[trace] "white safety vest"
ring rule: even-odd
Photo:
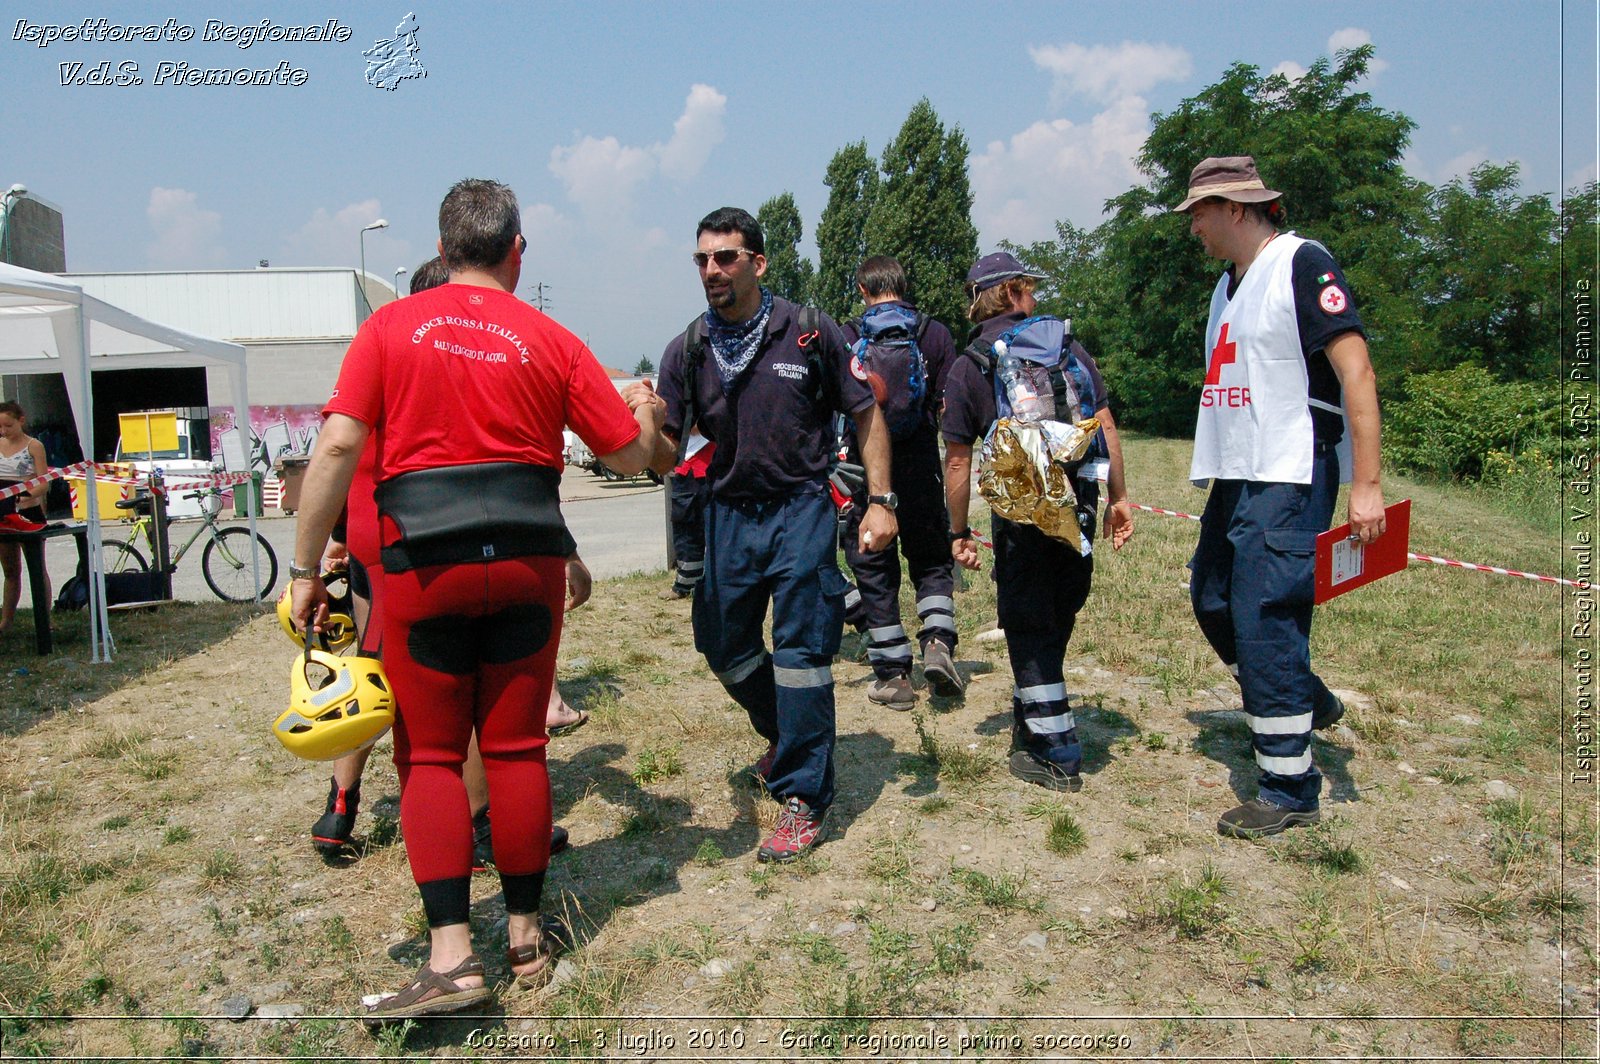
[[[1196,430],[1190,480],[1202,486],[1212,478],[1266,482],[1308,484],[1312,479],[1314,439],[1311,405],[1343,415],[1341,408],[1310,399],[1308,374],[1298,327],[1292,277],[1294,254],[1307,240],[1285,232],[1270,240],[1251,264],[1230,301],[1228,294],[1229,275],[1224,272],[1213,292],[1206,335],[1206,373]],[[1349,426],[1340,445],[1341,483],[1349,480]]]

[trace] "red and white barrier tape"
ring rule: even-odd
[[[1522,578],[1534,581],[1574,587],[1589,586],[1584,582],[1544,575],[1528,573],[1502,567],[1478,564],[1428,555],[1408,552],[1408,560]],[[1134,509],[1196,521],[1202,519],[1195,515],[1138,504],[1130,504]]]
[[[96,471],[96,482],[124,485],[145,485],[149,477],[127,477],[110,474],[100,474],[98,470],[116,468],[97,463],[81,462],[65,467],[52,467],[44,473],[24,481],[9,485],[0,490],[0,500],[14,497],[42,484],[66,477],[81,478],[92,465]],[[167,487],[209,486],[214,487],[231,486],[251,479],[251,474],[244,472],[208,475],[176,475],[165,480]]]
[[[12,484],[0,490],[0,500],[10,498],[28,491],[32,488],[64,477],[78,475],[84,472],[91,463],[85,462],[66,467],[51,467],[44,473],[29,479]]]

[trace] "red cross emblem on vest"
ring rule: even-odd
[[[1224,323],[1221,328],[1217,342],[1211,353],[1204,385],[1214,385],[1220,383],[1220,374],[1223,366],[1234,363],[1236,359],[1237,343],[1228,341],[1229,323]]]

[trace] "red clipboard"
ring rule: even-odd
[[[1410,503],[1408,498],[1385,508],[1385,532],[1376,542],[1366,546],[1350,539],[1351,527],[1348,523],[1320,534],[1317,538],[1314,573],[1314,602],[1320,604],[1406,568],[1408,563]]]

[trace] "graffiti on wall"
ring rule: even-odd
[[[257,471],[265,474],[272,470],[274,462],[286,455],[309,455],[314,448],[322,423],[318,404],[250,406],[249,426],[238,426],[232,408],[220,409],[212,415],[210,425],[213,455],[221,459],[225,469],[230,472]]]

